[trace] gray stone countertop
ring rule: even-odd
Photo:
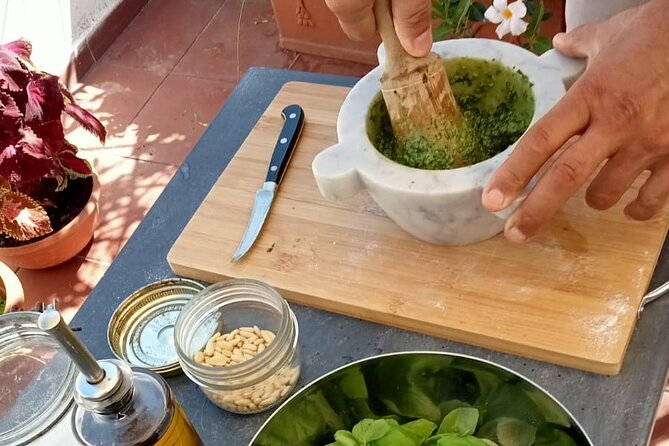
[[[382,353],[417,350],[446,351],[467,354],[502,364],[538,383],[564,404],[583,425],[596,446],[642,446],[647,445],[669,365],[669,298],[658,300],[647,307],[637,324],[621,373],[614,377],[601,376],[413,333],[301,306],[291,305],[299,321],[303,371],[298,386],[302,386],[325,373],[354,360]],[[166,261],[168,251],[257,121],[284,83],[298,81],[353,86],[357,78],[335,76],[253,67],[243,78],[207,130],[72,321],[71,326],[81,328],[78,334],[98,359],[113,357],[106,341],[106,327],[113,312],[121,301],[135,290],[153,281],[175,276]],[[167,379],[206,445],[246,445],[270,413],[249,416],[232,415],[214,406],[186,376],[182,374]],[[666,243],[650,288],[669,280],[669,250]]]

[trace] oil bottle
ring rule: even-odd
[[[38,324],[41,329],[53,336],[70,356],[80,372],[75,385],[75,400],[77,404],[73,413],[72,423],[75,436],[82,446],[201,446],[202,442],[163,378],[149,370],[130,366],[122,361],[111,359],[96,361],[87,349],[62,319],[59,312],[49,307],[40,316]]]

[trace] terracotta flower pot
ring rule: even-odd
[[[7,313],[16,308],[22,311],[24,302],[24,292],[20,281],[12,269],[0,261],[0,299],[4,300],[5,304],[3,313]]]
[[[99,213],[100,182],[94,173],[92,191],[88,201],[80,213],[64,227],[45,238],[22,246],[0,248],[0,260],[10,265],[28,269],[41,269],[51,267],[62,263],[72,258],[86,246],[93,236]]]
[[[355,42],[349,39],[343,31],[336,17],[329,9],[324,0],[272,0],[271,2],[280,35],[280,47],[284,49],[327,57],[371,64],[376,63],[376,50],[381,39],[377,37],[364,42]]]

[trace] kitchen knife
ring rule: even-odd
[[[231,260],[233,262],[240,260],[252,247],[260,232],[268,214],[278,187],[286,171],[303,127],[304,115],[302,108],[298,105],[293,104],[286,107],[282,110],[282,116],[284,120],[284,125],[274,148],[266,178],[262,188],[257,191],[253,208],[244,234]]]

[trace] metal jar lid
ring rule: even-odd
[[[17,312],[0,316],[0,445],[7,446],[34,444],[57,444],[52,440],[39,443],[41,439],[49,436],[53,426],[60,421],[72,404],[76,369],[68,356],[52,338],[38,328],[37,323],[40,312]]]
[[[173,335],[174,325],[183,306],[196,294],[205,288],[201,283],[181,278],[171,278],[152,283],[136,291],[122,302],[112,316],[108,326],[108,343],[116,357],[133,365],[149,369],[164,376],[169,376],[180,372],[180,366],[174,344]]]

